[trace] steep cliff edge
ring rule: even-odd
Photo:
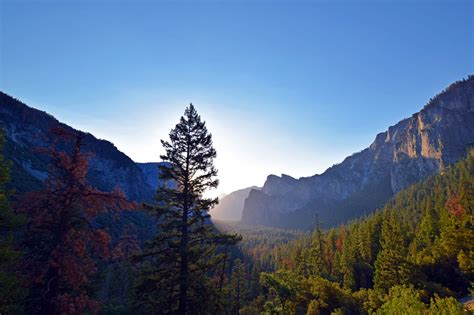
[[[468,147],[474,145],[474,75],[467,79],[454,83],[435,97],[419,112],[389,128],[384,132],[377,135],[374,142],[366,149],[347,158],[341,163],[330,168],[320,175],[296,179],[285,175],[281,177],[270,175],[261,191],[251,191],[245,202],[242,218],[243,222],[249,224],[260,224],[287,227],[309,228],[316,213],[325,226],[332,226],[372,211],[379,207],[393,195],[406,187],[435,173],[464,157]]]

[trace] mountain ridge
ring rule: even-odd
[[[378,134],[370,146],[345,158],[341,163],[332,166],[323,173],[297,179],[269,175],[261,191],[250,192],[245,202],[241,221],[248,224],[261,224],[282,227],[309,228],[316,212],[326,226],[333,226],[376,209],[396,193],[409,185],[430,175],[457,161],[465,155],[467,147],[474,144],[474,122],[474,76],[470,76],[466,79],[453,83],[430,100],[420,111],[390,127],[384,132]]]

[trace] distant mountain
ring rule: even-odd
[[[210,211],[211,217],[214,219],[220,220],[237,221],[241,219],[244,206],[244,202],[248,195],[251,190],[259,190],[260,188],[253,186],[247,188],[241,189],[233,192],[219,199],[219,204]]]
[[[328,169],[323,174],[296,179],[286,175],[279,176],[269,175],[261,190],[251,190],[245,202],[242,217],[242,223],[297,228],[310,228],[316,213],[324,226],[334,226],[348,220],[371,212],[382,205],[395,194],[410,185],[442,170],[447,166],[466,156],[467,148],[474,145],[474,76],[469,76],[467,80],[456,82],[435,97],[419,112],[389,128],[386,132],[377,135],[374,142],[366,149],[347,158],[343,162]]]

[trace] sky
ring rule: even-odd
[[[88,1],[44,1],[0,0],[0,89],[29,105],[48,112],[63,122],[112,142],[123,152],[138,162],[157,161],[162,150],[159,139],[166,139],[189,103],[193,103],[213,135],[220,186],[215,193],[219,194],[254,185],[262,185],[269,174],[286,174],[297,177],[317,174],[368,146],[379,132],[420,110],[431,98],[453,82],[474,73],[474,1],[297,1]]]

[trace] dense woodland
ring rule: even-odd
[[[441,174],[406,189],[393,198],[384,208],[369,216],[327,231],[321,231],[316,216],[314,229],[311,234],[282,245],[269,252],[277,263],[274,271],[260,273],[260,294],[249,299],[248,305],[240,311],[245,314],[263,313],[300,314],[346,314],[378,312],[384,314],[418,314],[424,311],[435,314],[441,313],[450,314],[463,313],[463,309],[455,299],[471,293],[474,267],[473,251],[474,241],[473,227],[474,193],[474,155],[472,151],[466,159],[447,169]]]
[[[9,180],[9,164],[0,154],[0,314],[326,314],[462,314],[464,310],[458,299],[471,293],[474,273],[473,234],[474,190],[474,151],[470,152],[465,159],[446,169],[440,174],[412,186],[399,193],[381,209],[370,215],[329,230],[322,230],[316,213],[312,232],[306,232],[217,222],[211,223],[208,211],[218,200],[203,197],[204,192],[218,185],[217,172],[213,164],[216,153],[212,145],[212,138],[194,107],[190,104],[181,120],[171,132],[169,141],[161,141],[165,150],[160,167],[161,183],[153,203],[139,204],[128,201],[121,191],[103,192],[89,185],[86,178],[88,154],[81,149],[81,134],[58,129],[53,131],[59,140],[43,152],[50,163],[49,176],[42,188],[19,196],[5,188]],[[120,235],[113,235],[100,219],[106,216],[112,223],[124,211],[145,211],[155,219],[156,235],[143,244],[136,235],[140,226],[128,225]]]

